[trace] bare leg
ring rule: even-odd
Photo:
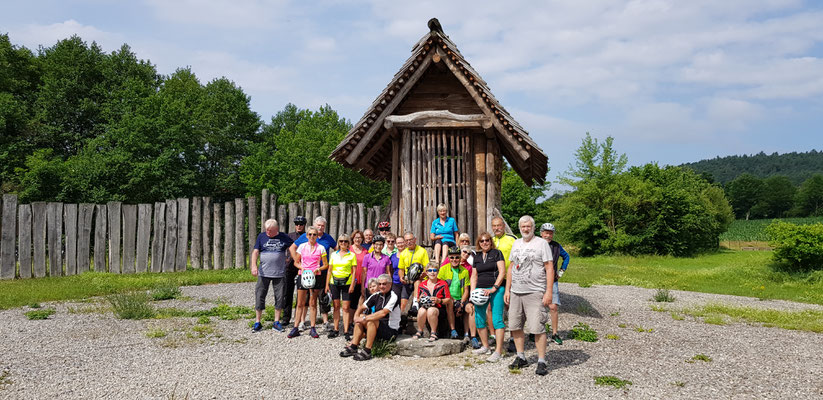
[[[552,333],[553,335],[557,334],[558,326],[558,305],[556,304],[551,304],[549,308],[550,308],[551,325],[552,329]]]
[[[483,347],[488,349],[489,347],[489,339],[488,328],[478,328],[477,331],[479,337],[480,335],[480,339]]]
[[[417,319],[417,329],[420,333],[425,331],[426,319],[427,309],[425,308],[421,308],[418,310]]]
[[[446,308],[447,315],[447,319],[451,330],[455,330],[455,322],[454,303],[453,299],[445,299],[443,303],[443,307]]]
[[[341,313],[340,307],[342,302],[338,299],[334,299],[333,302],[333,330],[339,330],[339,326]],[[344,313],[345,315],[345,310]]]
[[[442,259],[440,258],[441,256],[441,247],[445,247],[438,243],[434,245],[434,247],[433,254],[438,265],[440,265]]]
[[[375,321],[368,321],[366,328],[366,348],[371,349],[374,343],[376,336],[377,330],[379,325],[379,321],[373,320]]]
[[[544,332],[540,334],[535,334],[535,344],[538,354],[539,359],[544,359],[545,361],[547,349],[547,336]]]
[[[305,320],[306,308],[306,303],[305,301],[307,297],[308,291],[303,289],[296,291],[298,292],[297,299],[298,297],[297,303],[295,319],[295,327],[296,327]]]
[[[360,322],[355,323],[354,329],[354,333],[350,344],[357,347],[365,334],[365,325],[362,321],[358,321]]]
[[[431,334],[437,335],[438,320],[439,314],[439,309],[432,307],[428,311],[426,316],[431,330]]]
[[[465,310],[468,322],[468,329],[472,337],[477,336],[477,330],[475,320],[475,310],[473,304],[470,303],[465,306]]]
[[[313,329],[316,325],[316,321],[318,309],[317,302],[317,290],[313,289],[310,292],[310,325]]]
[[[505,333],[505,329],[500,328],[502,329],[495,329],[496,341],[496,352],[502,355],[503,353],[503,346]],[[521,333],[522,335],[522,330]]]
[[[350,309],[350,301],[344,301],[342,302],[343,312],[343,324],[342,331],[344,332],[348,332],[349,327],[352,315],[351,316],[352,312]]]
[[[519,330],[511,331],[511,334],[514,340],[516,349],[518,353],[523,353],[525,350],[525,337],[523,329]],[[545,350],[545,340],[544,342],[544,352]]]

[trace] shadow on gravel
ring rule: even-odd
[[[564,293],[561,292],[559,296],[560,304],[560,312],[601,319],[603,317],[598,310],[593,307],[589,301],[582,297],[575,295]]]
[[[587,361],[590,357],[588,354],[581,350],[563,350],[550,347],[547,353],[547,360],[550,371],[556,370],[581,364]],[[531,365],[537,363],[537,355],[528,358]]]

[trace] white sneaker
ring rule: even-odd
[[[483,355],[490,354],[491,352],[489,348],[485,347],[481,347],[481,348],[473,350],[472,351],[473,354],[478,355]]]
[[[488,357],[486,361],[490,363],[495,363],[499,361],[502,357],[501,353],[495,352]]]

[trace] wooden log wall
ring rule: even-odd
[[[0,206],[0,279],[24,279],[51,276],[67,276],[92,271],[131,274],[135,273],[183,271],[187,268],[206,269],[248,268],[250,254],[267,218],[277,218],[283,231],[293,229],[293,218],[299,215],[306,216],[310,224],[317,215],[327,219],[326,231],[336,239],[341,234],[368,227],[374,229],[384,211],[381,207],[342,203],[333,205],[325,201],[305,201],[277,204],[277,196],[263,191],[260,196],[215,203],[208,197],[181,198],[152,204],[124,204],[117,202],[96,205],[35,202],[31,204],[18,204],[17,195],[3,195]]]

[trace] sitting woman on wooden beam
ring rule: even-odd
[[[438,265],[447,258],[448,248],[456,245],[456,238],[459,230],[455,219],[448,216],[448,208],[445,204],[441,203],[436,208],[438,216],[431,224],[430,235],[430,239],[433,243],[433,256]]]

